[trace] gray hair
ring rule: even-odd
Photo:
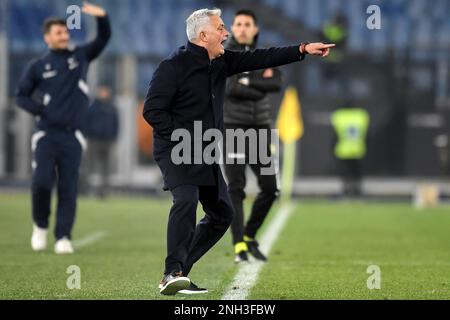
[[[206,9],[200,9],[192,13],[186,20],[186,33],[189,40],[190,41],[197,39],[198,34],[202,31],[203,27],[210,23],[210,16],[221,16],[221,10],[216,8],[214,9],[210,9],[204,8]]]

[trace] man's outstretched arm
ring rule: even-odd
[[[86,56],[89,61],[93,60],[102,52],[109,40],[111,35],[111,29],[108,17],[106,11],[102,7],[91,4],[85,1],[82,8],[83,13],[93,16],[97,18],[97,31],[96,38],[92,41],[80,47],[85,50]]]
[[[250,51],[234,51],[226,50],[224,55],[227,67],[227,76],[242,72],[268,68],[275,67],[303,60],[306,54],[314,55],[324,57],[328,56],[330,49],[335,46],[335,44],[313,43],[303,44],[298,46],[276,47],[265,49],[258,49]]]

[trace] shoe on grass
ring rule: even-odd
[[[239,242],[234,245],[235,250],[235,257],[234,261],[235,263],[248,262],[248,254],[247,256],[248,247],[246,243],[247,242]]]
[[[47,229],[41,228],[36,225],[33,225],[33,231],[31,239],[31,246],[34,251],[42,251],[46,249],[47,247]]]
[[[74,248],[73,250],[72,242],[66,237],[64,237],[56,241],[54,249],[56,254],[70,254],[74,253]]]
[[[189,278],[183,276],[181,271],[179,272],[174,272],[164,275],[164,276],[159,286],[160,290],[161,295],[175,295],[178,291],[189,288],[190,282]]]
[[[208,290],[205,288],[201,288],[192,282],[190,282],[190,284],[188,288],[178,291],[178,293],[185,294],[189,295],[200,294],[208,293]]]
[[[254,239],[253,239],[246,236],[244,238],[246,243],[248,247],[248,251],[252,256],[258,260],[263,261],[267,261],[267,257],[259,250],[259,246],[258,242]]]

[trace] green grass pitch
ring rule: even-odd
[[[444,207],[417,211],[407,204],[348,202],[323,201],[299,201],[272,249],[268,262],[263,268],[248,299],[450,299],[450,209]],[[53,237],[49,237],[49,247],[46,252],[36,253],[30,249],[31,220],[29,194],[0,194],[0,299],[220,299],[239,268],[234,264],[229,233],[195,266],[190,276],[194,282],[209,289],[209,294],[195,297],[178,295],[171,297],[160,296],[157,286],[162,275],[166,238],[166,225],[170,200],[145,198],[111,198],[105,201],[83,198],[79,199],[77,220],[74,232],[74,241],[96,232],[103,232],[105,236],[97,241],[79,249],[72,256],[58,256],[53,253]],[[81,289],[68,290],[66,286],[68,275],[65,270],[71,265],[78,265],[81,271]],[[368,290],[366,283],[369,276],[367,269],[369,265],[378,265],[381,271],[381,289]],[[275,207],[269,217],[268,224],[276,212]],[[52,214],[51,229],[54,224],[54,214]]]

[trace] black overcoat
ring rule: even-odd
[[[193,137],[194,121],[201,121],[203,132],[211,128],[223,130],[223,108],[225,93],[226,78],[238,73],[283,65],[303,60],[304,55],[300,54],[298,45],[248,51],[237,51],[225,50],[224,54],[218,58],[210,60],[206,49],[189,42],[186,46],[182,46],[159,64],[154,73],[150,83],[144,106],[143,115],[146,121],[153,127],[154,141],[153,152],[154,158],[162,172],[164,181],[164,190],[170,190],[180,185],[188,184],[201,186],[208,185],[218,185],[220,194],[226,193],[226,186],[219,166],[205,164],[174,164],[171,159],[171,150],[179,142],[171,140],[171,133],[178,128],[183,128],[189,130]]]

